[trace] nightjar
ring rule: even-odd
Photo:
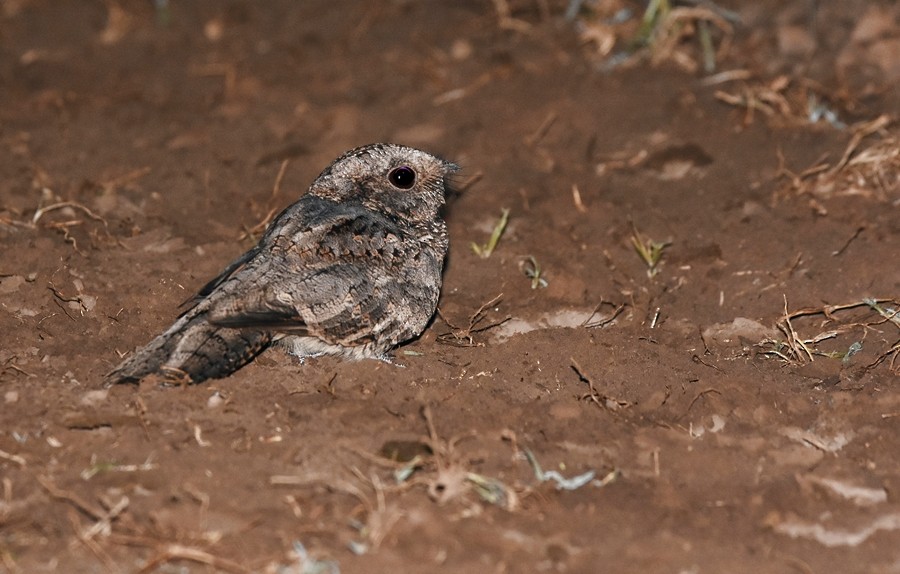
[[[204,286],[170,328],[134,353],[106,376],[109,383],[136,382],[153,373],[171,381],[199,382],[232,374],[275,343],[299,357],[334,355],[350,359],[387,358],[392,347],[420,335],[436,310],[449,241],[442,214],[448,177],[458,166],[416,149],[382,142],[358,148],[341,155],[314,180],[306,194],[275,217],[257,245],[228,265],[223,272]]]

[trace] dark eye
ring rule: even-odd
[[[400,189],[410,189],[415,184],[416,178],[416,172],[411,168],[407,166],[402,166],[395,168],[388,173],[388,178],[392,185]]]

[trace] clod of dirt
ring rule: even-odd
[[[432,450],[428,445],[420,441],[398,440],[387,440],[379,450],[379,454],[383,457],[390,460],[398,462],[408,462],[419,456],[432,456]]]
[[[95,407],[101,403],[105,402],[108,398],[109,393],[109,389],[102,389],[98,390],[94,390],[86,392],[79,401],[82,406]]]
[[[858,484],[848,480],[818,476],[811,474],[804,476],[798,476],[797,479],[802,488],[818,490],[835,499],[849,501],[858,506],[868,507],[888,502],[888,492],[882,487],[871,487]]]
[[[707,344],[717,343],[722,346],[743,346],[745,342],[756,343],[763,340],[777,338],[778,332],[773,328],[767,327],[757,321],[742,317],[737,317],[730,323],[720,323],[707,327],[703,332],[703,337]]]
[[[0,294],[8,294],[15,293],[26,281],[25,277],[18,275],[12,275],[4,277],[0,277]]]
[[[791,25],[779,28],[778,33],[778,43],[779,51],[783,56],[792,57],[807,57],[812,55],[816,50],[817,44],[815,39],[805,27]]]
[[[593,318],[594,314],[586,310],[565,309],[544,313],[533,319],[515,318],[508,320],[491,331],[493,342],[503,342],[514,336],[541,329],[570,328],[582,327]]]
[[[857,75],[863,75],[868,78],[873,77],[873,71],[880,72],[879,82],[893,83],[900,79],[900,38],[896,38],[896,31],[898,10],[874,5],[869,7],[857,22],[850,39],[836,59],[836,67],[843,76],[853,78]]]
[[[713,163],[713,158],[701,147],[693,142],[688,144],[670,146],[652,153],[646,159],[644,166],[662,180],[668,181],[681,179]]]

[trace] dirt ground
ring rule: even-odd
[[[890,115],[900,109],[900,8],[895,2],[775,0],[682,6],[657,20],[645,44],[635,43],[646,4],[607,0],[214,2],[3,0],[0,14],[0,572],[156,572],[387,572],[900,573],[900,317],[900,134]],[[464,166],[447,212],[452,242],[439,313],[421,338],[397,350],[398,365],[322,358],[300,364],[274,349],[229,378],[189,387],[103,386],[103,374],[173,321],[180,303],[253,243],[266,219],[300,195],[321,169],[345,149],[376,141],[402,142],[442,155]],[[484,246],[506,208],[509,221],[489,258],[477,256],[471,244]]]

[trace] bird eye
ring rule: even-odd
[[[416,172],[411,168],[407,166],[401,166],[391,170],[388,174],[388,178],[391,184],[400,189],[410,189],[415,184],[416,178]]]

